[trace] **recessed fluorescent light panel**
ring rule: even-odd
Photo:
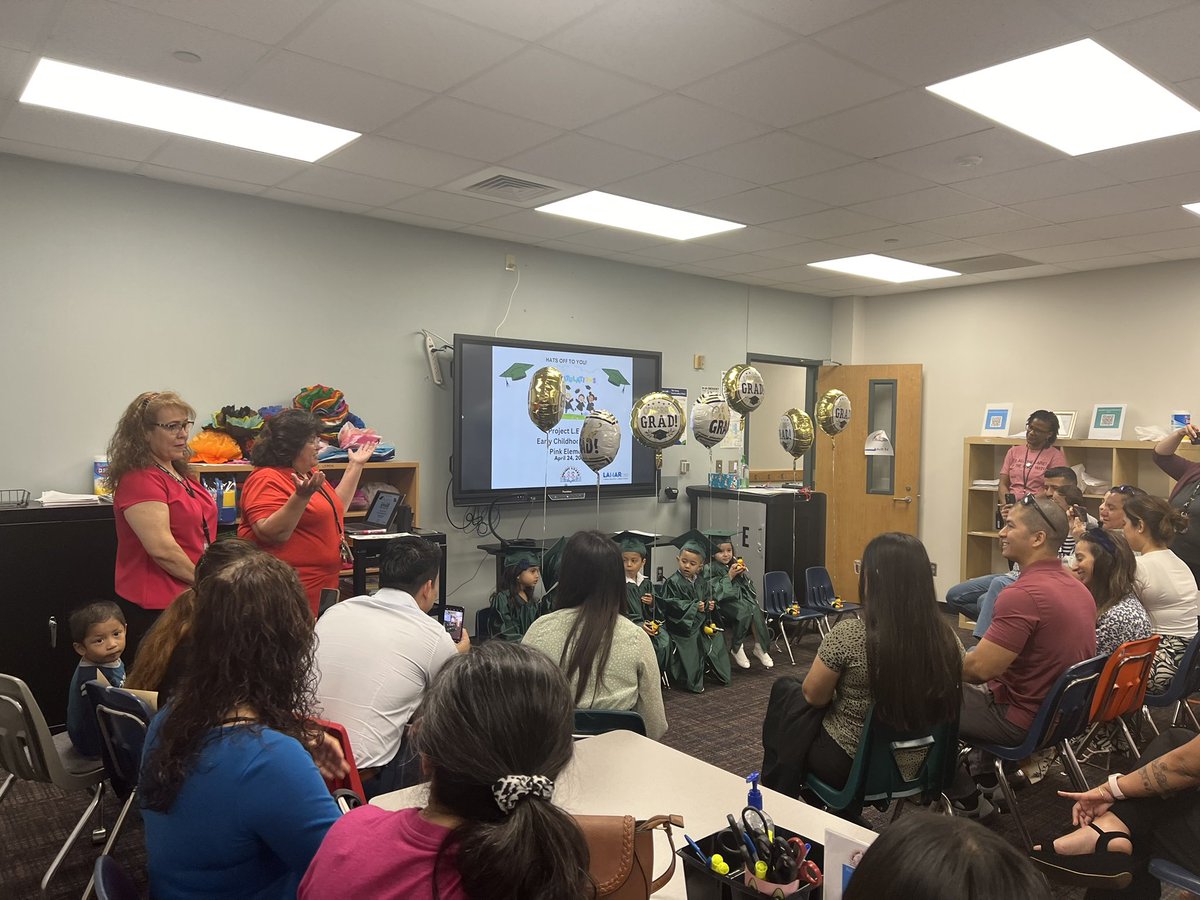
[[[1197,203],[1185,204],[1184,203],[1183,208],[1196,215],[1200,215],[1200,202]]]
[[[744,228],[743,224],[736,223],[597,191],[593,191],[537,207],[538,211],[617,228],[679,240],[684,240]]]
[[[21,98],[20,102],[87,115],[305,161],[314,162],[361,136],[357,133],[208,96],[44,58],[38,64]]]
[[[1073,156],[1199,130],[1200,112],[1089,38],[931,85],[928,90]]]
[[[923,280],[958,276],[962,273],[887,257],[875,254],[862,255],[810,263],[809,266],[893,283],[902,283]]]

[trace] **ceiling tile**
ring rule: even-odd
[[[1091,28],[1098,30],[1154,14],[1175,7],[1187,4],[1193,0],[1122,0],[1118,3],[1099,3],[1094,0],[1048,0],[1048,4],[1069,17],[1079,21]]]
[[[810,35],[887,4],[893,0],[809,0],[799,3],[794,0],[732,0],[735,4],[750,13],[790,29],[799,34]]]
[[[1069,222],[1153,208],[1163,204],[1150,193],[1130,185],[1117,185],[1054,198],[1032,201],[1013,205],[1017,209],[1050,222]]]
[[[989,251],[977,244],[966,241],[952,240],[917,246],[907,247],[895,255],[912,262],[927,264],[934,264],[980,256],[989,255]]]
[[[1139,181],[1149,176],[1163,177],[1200,171],[1200,133],[1189,133],[1094,153],[1083,157],[1089,165],[1108,173],[1123,181]]]
[[[764,252],[769,249],[797,243],[796,236],[760,227],[751,226],[747,228],[731,231],[696,239],[691,243],[727,249],[729,253],[738,252]]]
[[[720,272],[733,273],[761,272],[767,270],[777,269],[785,267],[786,263],[775,258],[759,254],[747,253],[709,259],[699,264]]]
[[[0,46],[0,98],[18,98],[23,91],[34,66],[35,58],[33,54]]]
[[[850,208],[855,211],[879,217],[894,222],[907,223],[989,208],[989,203],[942,186],[934,186],[919,191],[883,199],[857,204]]]
[[[776,188],[831,205],[847,205],[909,193],[934,186],[924,179],[870,162],[862,162],[824,173],[777,184]]]
[[[750,182],[680,163],[674,163],[613,183],[607,187],[611,192],[624,196],[678,208],[688,208],[697,203],[717,197],[738,193],[755,188]]]
[[[322,166],[425,187],[436,187],[475,171],[482,166],[479,161],[437,152],[381,137],[363,136],[320,161]]]
[[[449,231],[456,231],[463,228],[463,223],[393,208],[375,208],[364,214],[371,217],[414,226]]]
[[[832,209],[771,223],[773,229],[816,240],[878,229],[895,223],[886,220],[845,209]]]
[[[483,199],[446,192],[433,190],[427,191],[404,198],[390,207],[395,210],[449,221],[459,224],[475,224],[509,214],[514,210],[512,206]]]
[[[666,160],[577,134],[568,134],[540,146],[505,160],[506,165],[528,172],[590,188],[603,186],[661,166]]]
[[[211,176],[191,171],[187,171],[153,164],[143,163],[137,169],[135,174],[159,180],[222,191],[246,194],[258,194],[264,190],[263,185],[239,181],[232,179]]]
[[[634,109],[628,110],[596,124],[580,129],[583,133],[616,144],[651,153],[673,160],[679,160],[763,134],[768,128],[699,101],[676,95],[664,95]]]
[[[485,222],[487,228],[510,232],[538,239],[557,239],[595,229],[595,225],[577,220],[533,210],[522,210]]]
[[[3,27],[0,31],[0,46],[16,50],[33,51],[39,48],[52,29],[56,17],[60,12],[61,4],[48,2],[28,2],[28,0],[3,0],[0,4],[0,17],[3,21]]]
[[[361,214],[366,213],[371,205],[346,201],[331,197],[293,191],[276,187],[268,189],[258,196],[265,198],[298,205],[313,207],[340,212]]]
[[[356,70],[287,51],[276,51],[260,63],[243,79],[224,95],[229,99],[338,127],[369,133],[414,108],[431,96],[428,92]]]
[[[476,104],[565,129],[576,129],[658,96],[659,91],[626,78],[537,47],[532,47],[450,92],[455,96]]]
[[[995,281],[1026,280],[1034,278],[1064,274],[1070,271],[1062,266],[1045,264],[1041,265],[1000,270],[988,274],[988,280]]]
[[[692,211],[746,224],[758,225],[782,219],[790,218],[824,209],[824,205],[793,194],[768,188],[756,188],[745,192],[719,198],[691,206]]]
[[[1103,30],[1096,37],[1099,43],[1139,69],[1156,78],[1173,82],[1200,77],[1200,59],[1195,50],[1200,41],[1200,4],[1192,2],[1154,16],[1150,16]]]
[[[189,171],[206,176],[262,186],[273,185],[308,168],[310,164],[267,154],[189,138],[172,137],[148,160],[152,164],[175,170]]]
[[[902,0],[822,32],[814,39],[846,56],[915,85],[925,85],[1042,50],[1086,36],[1087,30],[1036,0],[1006,0],[1002,3],[968,2],[961,0]]]
[[[144,161],[169,138],[165,133],[94,118],[19,104],[14,104],[0,127],[0,136],[14,140],[95,154],[102,156]]]
[[[792,128],[796,134],[868,159],[876,159],[887,155],[988,129],[991,122],[922,90],[911,90]]]
[[[1121,243],[1132,249],[1143,252],[1157,252],[1184,247],[1195,247],[1200,246],[1200,218],[1195,217],[1197,223],[1195,227],[1177,229],[1146,234],[1121,235]]]
[[[699,244],[693,241],[674,241],[634,251],[635,255],[658,261],[664,261],[672,263],[697,262],[729,255],[729,251],[725,248]]]
[[[1112,238],[1123,239],[1128,236],[1154,233],[1192,227],[1193,223],[1200,224],[1200,218],[1178,205],[1164,207],[1090,219],[1073,223],[1072,227],[1077,233],[1085,235],[1089,238]]]
[[[593,228],[592,230],[562,237],[557,242],[578,248],[573,252],[586,252],[597,251],[618,253],[642,250],[660,245],[665,241],[663,237],[621,229],[609,228]],[[588,250],[578,250],[585,246]]]
[[[1097,237],[1079,229],[1076,224],[1068,225],[1055,224],[974,236],[972,242],[997,251],[1019,253],[1035,247],[1050,246],[1082,241]]]
[[[694,157],[688,161],[694,165],[764,185],[770,185],[841,167],[857,161],[854,157],[817,145],[785,132],[775,132]]]
[[[242,0],[206,0],[199,2],[192,0],[116,0],[121,4],[139,8],[143,10],[267,44],[276,44],[324,4],[324,0],[256,0],[249,2]]]
[[[1175,204],[1190,203],[1200,201],[1200,173],[1192,173],[1137,181],[1135,186],[1151,195],[1157,197],[1166,204]]]
[[[524,0],[518,3],[498,3],[494,0],[417,0],[420,4],[477,24],[524,40],[535,41],[547,34],[560,28],[594,9],[603,0]]]
[[[1127,254],[1110,254],[1083,260],[1073,260],[1060,263],[1062,267],[1071,271],[1085,271],[1157,263],[1162,260],[1153,254],[1143,253],[1131,253]]]
[[[187,90],[218,95],[241,78],[269,49],[266,45],[103,0],[67,0],[53,33],[44,45],[43,55],[60,60]],[[198,64],[176,61],[170,54],[183,48],[202,57]]]
[[[1001,127],[998,127],[883,157],[879,162],[941,184],[952,184],[969,179],[1064,159],[1062,152]],[[979,157],[980,161],[975,163],[973,157]]]
[[[1078,192],[1118,184],[1119,180],[1084,162],[1074,159],[1064,159],[1022,169],[955,182],[956,190],[1002,205],[1006,205]]]
[[[812,267],[807,263],[823,261],[855,255],[855,251],[844,247],[817,242],[812,242],[797,246],[791,257],[784,261],[797,264],[770,270],[772,277],[777,278],[782,282],[790,282],[797,283],[821,281],[830,276],[828,271]],[[761,255],[784,260],[784,257],[774,251],[768,251]]]
[[[433,91],[443,91],[479,73],[518,50],[520,42],[434,11],[399,0],[340,0],[306,25],[304,29],[285,44],[288,49]]]
[[[1039,219],[1012,209],[1001,207],[994,207],[984,210],[928,220],[920,223],[922,228],[951,237],[966,238],[1012,230],[1026,229],[1036,227],[1045,223]]]
[[[539,237],[504,229],[495,228],[485,224],[470,225],[460,229],[459,233],[469,234],[509,244],[514,244],[520,246],[534,245],[539,243]]]
[[[1154,255],[1162,259],[1171,260],[1200,258],[1200,244],[1194,245],[1196,246],[1162,250],[1156,251]]]
[[[792,40],[792,36],[714,0],[657,0],[649,4],[641,0],[616,0],[544,41],[545,45],[598,65],[672,90],[720,70],[752,58]]]
[[[462,155],[493,163],[561,135],[561,130],[445,96],[440,96],[380,131],[383,135],[421,146]]]
[[[0,153],[12,154],[83,167],[125,172],[131,172],[140,164],[135,160],[107,157],[98,154],[57,147],[34,144],[0,137]],[[0,102],[0,122],[3,121],[3,102]]]
[[[811,41],[800,41],[700,81],[684,89],[685,94],[779,128],[784,128],[853,107],[900,91],[905,85],[838,57]]]
[[[280,183],[277,187],[287,192],[304,193],[370,207],[391,205],[401,198],[419,192],[418,187],[319,165],[310,167],[299,174]],[[277,196],[273,190],[263,196]]]
[[[939,240],[941,235],[925,229],[922,222],[920,227],[909,225],[899,225],[886,228],[839,236],[838,242],[860,252],[874,252],[886,255],[895,255],[895,252],[911,246],[926,245]]]
[[[1108,240],[1098,240],[1058,246],[1034,248],[1024,252],[1021,256],[1045,263],[1061,263],[1069,261],[1091,259],[1128,253],[1132,249],[1120,241]]]

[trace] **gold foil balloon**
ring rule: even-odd
[[[815,434],[812,420],[806,412],[796,408],[791,408],[782,415],[779,424],[779,441],[782,446],[794,459],[800,457],[812,447]]]
[[[732,409],[743,415],[748,415],[759,407],[765,398],[765,387],[760,373],[752,365],[740,364],[732,367],[723,374],[722,387],[726,401]]]
[[[691,431],[696,440],[705,447],[710,449],[720,443],[728,433],[730,422],[730,413],[728,404],[717,391],[705,391],[698,396],[693,405],[691,413]]]
[[[818,400],[815,410],[815,419],[821,430],[831,437],[835,437],[839,434],[848,426],[851,416],[851,400],[841,391],[834,388],[825,392]]]
[[[641,397],[634,403],[631,414],[631,429],[636,439],[647,448],[659,451],[676,443],[683,434],[686,423],[686,418],[682,407],[676,398],[662,392],[651,392]]]
[[[596,410],[589,414],[585,420],[580,432],[580,455],[582,460],[589,468],[598,473],[613,462],[619,450],[621,441],[621,432],[617,417],[607,410]]]
[[[527,409],[530,419],[537,428],[547,434],[561,421],[565,408],[565,397],[563,374],[555,368],[547,366],[537,370],[531,380],[528,394]]]

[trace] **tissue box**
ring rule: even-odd
[[[738,485],[738,477],[736,474],[710,473],[708,476],[708,485],[713,488],[732,489],[736,489]]]

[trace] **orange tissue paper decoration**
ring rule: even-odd
[[[242,457],[242,451],[237,441],[231,436],[223,432],[204,428],[190,443],[193,453],[192,462],[198,462],[212,464],[223,464]]]

